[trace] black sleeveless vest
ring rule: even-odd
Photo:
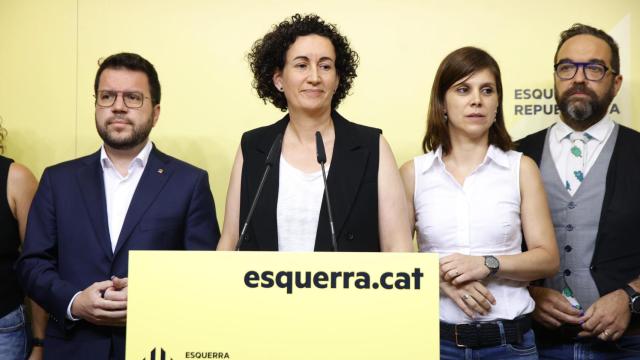
[[[17,276],[14,269],[14,265],[19,255],[20,240],[18,224],[12,213],[8,203],[7,190],[7,183],[9,168],[13,160],[0,156],[0,295],[0,318],[14,310],[22,303],[24,296],[17,280]]]
[[[378,223],[378,181],[379,145],[381,130],[352,123],[334,111],[331,115],[334,123],[335,137],[331,168],[327,179],[339,251],[361,251],[376,252],[380,251]],[[243,161],[241,182],[240,228],[245,221],[265,167],[265,160],[272,143],[278,134],[283,134],[289,121],[289,115],[272,125],[255,129],[244,133],[241,142]],[[265,184],[242,245],[242,250],[259,250],[278,251],[277,208],[279,177],[279,155]],[[315,251],[331,251],[330,229],[326,202],[323,197],[316,234]]]

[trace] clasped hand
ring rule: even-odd
[[[597,337],[604,341],[615,341],[623,335],[630,321],[630,313],[627,294],[620,289],[603,296],[591,305],[584,314],[574,308],[561,293],[555,290],[542,287],[531,286],[530,293],[537,304],[532,317],[547,328],[556,328],[564,324],[580,324],[583,330],[577,335],[581,337]]]
[[[458,285],[467,282],[477,280],[481,280],[487,277],[490,273],[489,268],[484,265],[484,258],[480,256],[463,255],[458,253],[454,253],[440,259],[440,271],[441,275],[445,281],[449,282],[453,285]]]
[[[484,258],[479,256],[472,256],[455,253],[440,259],[440,288],[442,292],[455,302],[458,307],[468,316],[473,319],[477,314],[484,315],[488,314],[492,306],[496,304],[495,298],[482,282],[480,281],[488,276],[489,270],[484,264]]]
[[[128,282],[128,278],[118,278],[114,276],[111,280],[96,282],[81,292],[75,299],[72,304],[71,311],[72,315],[97,325],[116,326],[125,326],[127,313]]]

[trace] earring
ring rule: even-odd
[[[447,113],[444,113],[444,122],[446,123],[448,121],[448,117]]]
[[[278,91],[279,90],[281,92],[285,91],[284,90],[284,88],[283,87],[279,87]]]

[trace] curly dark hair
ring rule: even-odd
[[[273,76],[276,70],[281,70],[284,66],[288,49],[295,42],[298,37],[313,34],[325,37],[331,41],[336,53],[335,68],[340,81],[338,87],[332,98],[331,108],[336,109],[344,97],[348,94],[354,79],[357,75],[356,71],[359,61],[359,55],[350,48],[349,40],[339,33],[335,25],[327,23],[315,14],[304,15],[296,14],[274,26],[272,30],[262,38],[255,41],[250,52],[247,57],[254,76],[252,84],[259,96],[265,103],[269,101],[283,111],[287,111],[287,102],[284,94],[276,89],[273,83]]]

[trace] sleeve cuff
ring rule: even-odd
[[[72,316],[71,309],[73,303],[76,298],[81,292],[77,292],[72,298],[67,308],[66,316],[68,320],[75,321],[79,321],[80,319],[81,318],[76,318]]]

